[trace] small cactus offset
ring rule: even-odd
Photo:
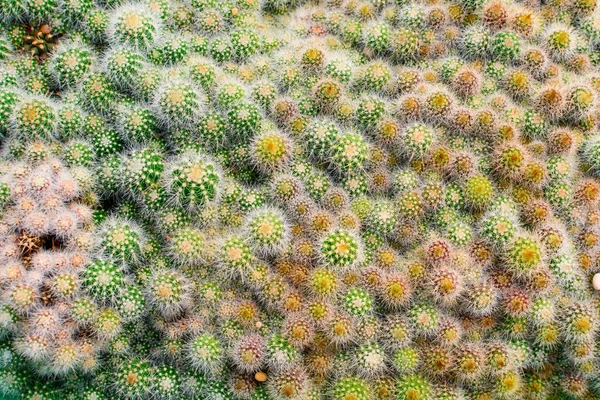
[[[0,398],[11,400],[156,400],[600,400],[600,8],[596,0],[185,0],[0,0]]]

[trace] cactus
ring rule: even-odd
[[[595,0],[532,3],[495,0],[418,1],[191,0],[92,1],[3,0],[0,9],[0,397],[10,399],[243,399],[247,400],[504,399],[591,399],[600,396],[597,362],[598,300],[591,281],[597,271],[600,145],[598,123],[600,27]]]

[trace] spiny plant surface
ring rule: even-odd
[[[336,0],[318,1],[288,0],[0,0],[0,398],[25,400],[180,399],[227,400],[553,400],[600,399],[600,298],[591,280],[600,269],[600,11],[595,0]]]

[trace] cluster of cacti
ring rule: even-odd
[[[138,0],[0,0],[0,398],[25,400],[176,399],[237,400],[369,400],[600,399],[600,297],[591,281],[600,268],[600,13],[595,0],[413,0]]]

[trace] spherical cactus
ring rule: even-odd
[[[363,164],[367,157],[367,145],[359,134],[348,133],[339,137],[331,150],[332,163],[342,171],[346,172],[346,173],[362,169]]]
[[[402,141],[410,157],[416,157],[423,156],[433,143],[434,139],[434,134],[431,128],[422,124],[418,124],[407,128],[406,129],[402,138]]]
[[[320,247],[321,255],[325,264],[335,268],[344,268],[353,266],[358,259],[360,252],[360,242],[348,232],[341,230],[335,230],[326,235]]]
[[[473,236],[473,234],[469,225],[461,222],[457,222],[453,223],[448,227],[447,236],[451,243],[457,246],[464,246],[470,243]]]
[[[81,95],[83,96],[84,102],[89,107],[98,112],[106,112],[111,109],[114,105],[116,94],[116,90],[113,84],[105,74],[100,72],[94,72],[82,79]]]
[[[352,74],[352,65],[345,60],[339,59],[334,59],[327,63],[324,68],[326,75],[336,79],[343,83],[347,83],[350,81]]]
[[[269,381],[268,386],[268,390],[271,395],[276,398],[287,399],[293,399],[305,395],[308,391],[309,383],[307,375],[300,367],[295,366],[275,372]]]
[[[239,203],[240,208],[244,211],[248,211],[259,208],[264,204],[265,200],[265,195],[260,190],[252,189],[247,191],[240,196]]]
[[[476,25],[467,29],[463,34],[461,46],[465,54],[470,58],[479,59],[485,57],[490,50],[491,38],[490,32],[484,27]]]
[[[135,7],[128,5],[124,5],[115,11],[111,24],[111,36],[117,43],[130,45],[135,48],[148,49],[153,42],[157,39],[160,32],[160,27],[158,23],[155,19],[152,11],[143,7]]]
[[[164,365],[157,368],[154,372],[154,376],[152,377],[153,383],[152,391],[156,394],[164,398],[175,398],[180,394],[181,388],[181,379],[179,373],[174,367]]]
[[[338,400],[353,398],[360,400],[368,400],[371,396],[371,389],[366,380],[349,375],[350,376],[343,376],[336,381],[333,387],[333,399]]]
[[[126,320],[131,320],[139,317],[144,312],[145,306],[145,300],[144,295],[141,289],[133,285],[129,285],[121,289],[121,290],[117,297],[117,305],[119,314]]]
[[[387,234],[391,233],[397,223],[397,219],[393,205],[387,202],[377,202],[373,207],[369,219],[369,223],[374,230],[383,234]]]
[[[466,181],[464,190],[465,199],[468,204],[476,208],[485,208],[492,199],[494,191],[492,184],[488,178],[482,175],[475,175]]]
[[[387,275],[383,280],[379,288],[379,294],[385,304],[391,308],[397,308],[407,304],[411,300],[412,294],[412,288],[407,277],[401,274],[393,273]]]
[[[405,400],[423,398],[428,398],[433,390],[428,380],[422,376],[417,374],[408,374],[398,380],[397,385],[398,398]]]
[[[234,82],[228,82],[221,86],[218,91],[216,95],[217,103],[226,110],[246,96],[244,87]]]
[[[372,97],[368,97],[361,100],[356,111],[356,117],[359,123],[365,126],[374,126],[380,121],[384,114],[385,110],[385,103],[377,98]]]
[[[163,62],[167,64],[176,64],[182,62],[187,55],[188,55],[189,49],[188,41],[183,39],[184,38],[176,37],[167,41],[163,46],[160,53]]]
[[[92,163],[94,156],[94,152],[91,146],[86,143],[78,142],[74,142],[68,146],[64,155],[64,158],[68,166],[80,165],[79,166],[89,167]]]
[[[576,43],[578,39],[568,26],[562,26],[559,24],[550,26],[545,33],[545,43],[546,47],[552,56],[558,60],[564,59],[571,55],[577,43]]]
[[[298,353],[296,347],[285,338],[282,336],[277,334],[269,338],[266,345],[266,360],[269,365],[278,368],[284,368],[292,365],[298,357]]]
[[[136,224],[116,218],[112,218],[103,223],[103,233],[101,245],[105,254],[119,261],[128,262],[136,261],[140,258],[143,241],[143,236],[139,228]]]
[[[243,59],[255,54],[258,50],[259,44],[259,38],[257,34],[252,30],[248,29],[240,29],[233,33],[230,38],[232,47],[233,53],[237,58]]]
[[[91,296],[100,300],[113,299],[117,293],[119,293],[124,283],[124,277],[119,266],[111,262],[107,262],[100,260],[95,260],[84,268],[82,275],[83,285]]]
[[[53,71],[59,84],[63,86],[71,86],[79,82],[80,79],[87,73],[88,73],[92,65],[92,54],[88,49],[75,47],[61,52],[55,55],[53,62]]]
[[[237,275],[244,272],[250,267],[250,263],[252,259],[252,252],[250,247],[247,243],[246,239],[239,236],[231,236],[222,243],[220,250],[221,258],[224,270],[233,275]]]
[[[181,220],[182,227],[174,227],[173,231],[174,233],[171,242],[171,251],[174,258],[183,265],[194,265],[199,263],[203,260],[205,247],[206,243],[206,239],[202,233],[198,230],[190,227],[185,226],[185,222]],[[173,214],[171,217],[167,216],[167,218],[177,218],[177,214]]]
[[[520,55],[522,43],[518,35],[511,31],[503,31],[495,35],[492,41],[492,51],[494,55],[499,59],[506,60],[511,60],[515,58]]]
[[[516,227],[513,221],[504,215],[495,215],[493,214],[482,221],[481,234],[496,246],[504,246],[511,242],[516,234]]]
[[[410,307],[408,316],[413,327],[416,331],[421,332],[430,332],[438,326],[439,322],[439,311],[436,307],[431,304],[425,303],[418,303]]]
[[[356,316],[362,316],[367,314],[372,311],[373,300],[371,296],[365,291],[361,289],[357,288],[350,288],[344,296],[343,301],[343,305],[346,311],[350,314]]]
[[[121,178],[125,187],[135,193],[145,189],[152,184],[157,183],[163,172],[164,168],[164,164],[162,155],[148,148],[132,152],[132,154],[124,160]]]
[[[111,129],[101,131],[92,138],[92,143],[93,149],[96,155],[101,158],[119,152],[122,148],[122,144],[117,132]],[[82,165],[87,165],[91,164],[91,160],[89,161],[83,160],[78,162],[87,161]],[[72,152],[74,150],[79,150],[76,148],[70,151]]]
[[[235,133],[235,135],[244,138],[253,136],[257,131],[262,118],[260,111],[254,104],[250,103],[241,102],[230,109],[228,113],[228,121],[231,128]]]
[[[584,86],[576,86],[571,88],[567,96],[567,101],[569,105],[571,110],[577,115],[587,112],[596,102],[596,98],[594,92],[588,88]]]
[[[406,346],[398,349],[393,353],[392,360],[393,367],[400,373],[409,373],[414,372],[419,365],[421,358],[418,349],[412,346]]]
[[[165,174],[165,183],[168,192],[174,201],[183,207],[190,209],[198,209],[215,200],[219,194],[219,189],[220,176],[215,163],[211,160],[199,154],[187,153],[173,160],[172,166]]]
[[[137,78],[138,71],[142,68],[143,59],[140,54],[128,49],[118,49],[107,55],[105,60],[107,72],[114,82],[120,85],[132,85]]]
[[[49,138],[54,134],[57,126],[56,115],[54,108],[48,100],[41,98],[35,98],[31,99],[25,99],[15,108],[14,123],[14,128],[21,134],[33,138],[41,137],[42,138]]]
[[[449,94],[442,90],[435,90],[425,98],[425,110],[427,114],[431,119],[435,120],[439,120],[445,118],[449,113],[451,111],[454,100]]]
[[[224,356],[224,350],[218,339],[213,335],[209,333],[205,333],[193,337],[189,343],[189,348],[187,349],[188,357],[193,366],[207,373],[213,373],[217,371],[220,366]]]
[[[197,123],[203,106],[205,101],[204,96],[192,85],[184,81],[180,82],[175,81],[163,84],[156,92],[155,99],[155,106],[162,123],[167,126],[187,127]]]
[[[259,135],[253,139],[251,150],[253,161],[257,168],[266,172],[270,172],[282,169],[290,160],[292,151],[292,145],[289,139],[283,134],[276,132],[272,132]]]
[[[155,273],[148,282],[147,290],[150,301],[155,304],[160,311],[166,316],[173,316],[179,313],[189,305],[189,285],[186,278],[174,271],[166,270]]]
[[[308,150],[311,154],[319,157],[323,157],[329,154],[331,148],[337,140],[340,135],[339,131],[333,123],[329,123],[325,121],[316,121],[303,132],[303,138],[306,142]]]
[[[98,314],[94,321],[93,328],[97,335],[101,338],[105,339],[109,339],[115,337],[121,331],[122,327],[122,320],[117,311],[111,308],[105,308],[100,310],[99,310]]]
[[[254,214],[249,216],[246,230],[247,229],[251,243],[255,246],[258,252],[276,253],[286,246],[288,239],[288,228],[284,219],[280,212],[277,210],[264,209],[255,211]]]
[[[124,362],[119,366],[115,372],[115,383],[117,387],[117,391],[124,396],[129,397],[141,397],[148,394],[152,385],[152,371],[149,361],[134,358]]]
[[[575,304],[568,307],[565,311],[562,322],[562,326],[566,335],[572,340],[579,341],[592,337],[597,328],[595,319],[589,308],[586,304]]]
[[[243,371],[254,372],[260,369],[264,361],[266,354],[266,344],[264,338],[258,335],[247,335],[240,338],[236,343],[232,351],[233,353],[234,361],[238,367]]]
[[[359,375],[370,376],[381,374],[385,368],[385,353],[381,345],[375,341],[370,343],[366,343],[359,346],[355,349],[354,358],[356,364],[356,368]]]

